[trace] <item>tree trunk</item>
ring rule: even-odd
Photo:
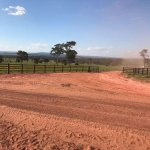
[[[57,56],[57,67],[58,65],[58,54]]]

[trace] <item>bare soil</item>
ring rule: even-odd
[[[150,83],[145,83],[126,78],[121,75],[121,72],[109,72],[105,73],[62,73],[40,74],[20,74],[0,75],[0,149],[5,150],[87,150],[150,150]]]

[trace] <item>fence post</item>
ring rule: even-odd
[[[123,68],[123,74],[124,72],[124,66]]]
[[[138,67],[138,75],[140,73],[140,69]]]
[[[62,66],[62,73],[63,71],[63,64]]]
[[[88,66],[88,72],[91,72],[90,66]]]
[[[147,76],[148,74],[148,67],[147,69]]]
[[[10,72],[10,66],[8,62],[7,71],[8,75]]]
[[[144,68],[142,68],[142,76],[144,73]]]
[[[46,73],[46,65],[44,65],[44,73]]]
[[[69,66],[70,68],[69,72],[71,72],[71,66]]]
[[[135,68],[135,75],[137,72],[137,68]]]
[[[54,73],[55,71],[55,64],[54,66]]]
[[[21,73],[23,73],[23,64],[21,64]]]
[[[98,65],[98,74],[100,71],[100,67]]]
[[[35,65],[34,63],[34,68],[33,72],[35,73]]]
[[[77,71],[78,68],[76,64],[76,66],[76,73],[78,70]]]
[[[82,73],[84,70],[84,66],[82,66]]]

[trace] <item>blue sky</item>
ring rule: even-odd
[[[0,51],[14,51],[23,50],[29,52],[49,52],[54,45],[58,43],[64,43],[68,41],[75,41],[78,43],[74,48],[78,53],[80,55],[98,56],[119,57],[139,57],[139,51],[145,48],[150,50],[150,0],[74,0],[18,0],[0,0]]]

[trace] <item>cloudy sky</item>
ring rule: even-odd
[[[14,51],[23,50],[29,52],[49,52],[54,45],[58,43],[64,43],[68,41],[75,41],[78,43],[74,48],[78,53],[80,55],[103,56],[116,57],[135,57],[139,56],[139,51],[145,48],[150,50],[150,0],[73,0],[11,0],[0,0],[0,51]]]

